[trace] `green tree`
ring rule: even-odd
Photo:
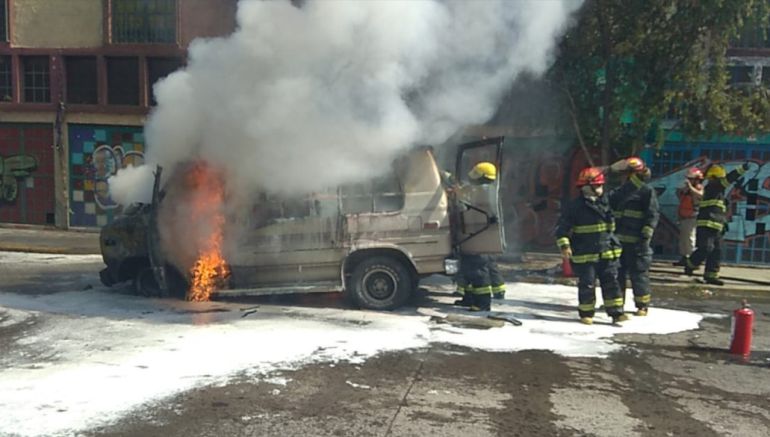
[[[767,26],[770,0],[587,0],[575,18],[575,23],[562,38],[556,60],[548,76],[552,83],[563,92],[570,109],[575,130],[581,145],[600,147],[603,164],[609,163],[612,148],[620,155],[637,152],[642,145],[650,141],[651,128],[661,142],[661,130],[655,127],[673,108],[681,130],[693,136],[706,136],[722,133],[744,134],[770,131],[770,105],[767,88],[756,87],[730,88],[726,54],[729,44],[746,24]]]

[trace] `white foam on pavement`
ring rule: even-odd
[[[611,326],[607,317],[598,313],[595,326],[577,324],[575,287],[556,285],[509,283],[505,301],[495,301],[493,309],[512,313],[524,323],[485,330],[459,328],[435,322],[411,309],[390,313],[328,308],[310,308],[261,305],[256,312],[247,314],[245,305],[219,302],[191,303],[172,300],[147,299],[113,293],[103,288],[35,296],[0,293],[0,314],[6,314],[0,327],[4,329],[33,318],[37,322],[14,338],[12,349],[24,352],[7,354],[0,377],[0,435],[67,435],[115,421],[140,406],[200,386],[225,383],[235,375],[262,379],[276,370],[289,369],[316,362],[363,361],[377,353],[426,347],[433,343],[447,343],[493,351],[544,349],[568,356],[602,356],[620,347],[611,337],[620,333],[662,334],[697,328],[701,315],[652,307],[648,317],[633,318],[622,327]],[[462,311],[440,303],[452,302],[450,297],[439,297],[432,308],[451,312]]]

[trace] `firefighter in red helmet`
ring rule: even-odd
[[[620,245],[613,235],[615,224],[607,199],[603,191],[605,176],[600,168],[590,167],[580,171],[576,184],[580,190],[580,195],[564,205],[556,230],[556,238],[563,257],[571,260],[575,272],[578,277],[578,311],[581,323],[592,325],[596,307],[595,282],[599,278],[605,310],[615,323],[628,320],[628,316],[623,313],[623,303],[617,279],[618,263],[621,253]]]
[[[649,276],[653,252],[651,246],[651,240],[659,219],[659,205],[655,191],[648,183],[652,174],[644,161],[637,157],[631,157],[613,164],[611,168],[625,175],[625,183],[610,192],[609,203],[616,221],[616,235],[623,248],[619,269],[618,280],[622,296],[625,302],[626,277],[631,280],[637,316],[646,316],[651,299],[651,286]]]

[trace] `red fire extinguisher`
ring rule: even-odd
[[[574,273],[572,268],[571,261],[569,258],[563,258],[562,261],[562,273],[563,277],[573,277]]]
[[[750,308],[745,298],[742,302],[742,308],[735,310],[732,322],[732,332],[730,349],[730,353],[746,357],[750,354],[754,313]]]

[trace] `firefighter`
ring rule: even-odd
[[[615,225],[607,199],[603,192],[605,177],[601,169],[594,167],[590,167],[580,171],[576,184],[580,191],[580,195],[565,205],[560,216],[556,231],[557,242],[563,258],[571,260],[575,272],[578,277],[578,313],[582,324],[592,325],[595,311],[595,280],[599,277],[605,309],[615,324],[629,319],[623,311],[623,304],[617,279],[618,260],[621,254],[621,247],[612,234]]]
[[[489,311],[491,307],[491,300],[494,289],[498,293],[504,293],[504,283],[495,262],[494,257],[486,255],[473,255],[465,254],[460,257],[460,275],[457,279],[459,293],[461,284],[464,284],[463,291],[463,298],[455,302],[456,305],[469,306],[470,311]],[[474,166],[468,174],[471,184],[476,185],[484,185],[494,183],[497,176],[497,170],[494,164],[487,162],[480,162]]]
[[[679,200],[679,205],[677,213],[679,221],[679,242],[678,247],[681,259],[672,265],[682,267],[686,265],[685,260],[694,251],[696,239],[696,219],[698,212],[698,208],[703,195],[703,186],[704,176],[702,171],[697,167],[691,167],[687,171],[684,183],[677,191],[677,196]]]
[[[625,303],[626,278],[630,278],[634,296],[637,316],[646,316],[651,298],[651,290],[649,274],[653,253],[650,242],[659,220],[659,206],[655,190],[647,184],[651,175],[650,170],[639,157],[630,157],[612,165],[611,169],[622,172],[627,180],[619,187],[610,192],[609,203],[616,220],[616,235],[622,246],[618,279],[621,295]]]
[[[721,239],[726,230],[728,204],[725,194],[726,189],[749,169],[749,163],[747,162],[727,174],[723,166],[717,165],[710,166],[706,172],[705,176],[707,180],[696,221],[696,250],[690,256],[685,259],[685,274],[690,275],[705,261],[704,282],[720,286],[725,284],[719,277],[721,258]]]

